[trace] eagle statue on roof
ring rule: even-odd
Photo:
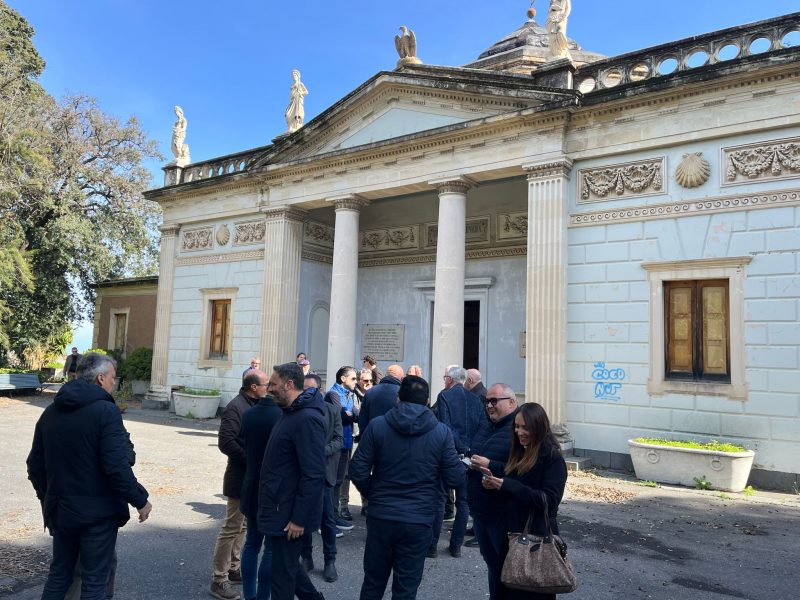
[[[414,32],[405,26],[400,26],[401,35],[395,35],[395,46],[400,58],[396,66],[399,68],[406,65],[415,64],[421,64],[421,60],[416,55],[417,42]]]

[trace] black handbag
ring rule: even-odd
[[[501,580],[505,586],[513,589],[542,594],[565,594],[577,590],[577,580],[567,553],[567,545],[561,537],[552,533],[546,496],[542,493],[547,534],[543,537],[529,535],[533,520],[533,511],[529,511],[529,517],[525,528],[521,534],[509,534],[509,549],[503,564]]]

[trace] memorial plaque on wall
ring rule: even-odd
[[[404,358],[404,325],[398,324],[362,324],[361,349],[362,355],[372,355],[379,361],[403,362]]]

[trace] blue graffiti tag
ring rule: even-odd
[[[623,384],[620,382],[624,380],[626,375],[624,370],[620,368],[612,369],[606,368],[605,362],[599,362],[594,364],[594,369],[592,373],[592,379],[597,382],[594,389],[595,399],[619,401],[621,399],[620,392]]]

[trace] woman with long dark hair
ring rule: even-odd
[[[506,504],[508,532],[518,533],[524,531],[531,513],[533,518],[529,533],[538,536],[546,536],[545,507],[546,500],[552,534],[558,534],[557,511],[564,492],[567,476],[566,464],[562,456],[559,444],[551,430],[549,419],[542,405],[533,402],[523,404],[515,416],[508,462],[505,467],[505,477],[499,478],[492,475],[488,469],[484,470],[483,488],[498,490]],[[555,595],[534,593],[504,588],[504,600],[555,600]]]

